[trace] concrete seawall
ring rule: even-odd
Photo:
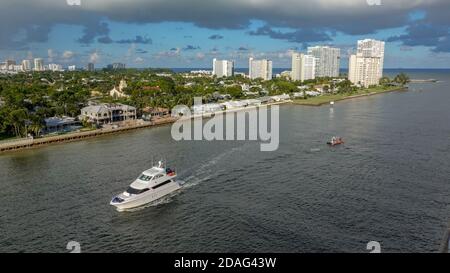
[[[0,153],[25,149],[46,145],[50,144],[68,142],[76,141],[100,136],[113,134],[137,129],[169,124],[173,123],[177,119],[169,117],[171,118],[160,119],[150,122],[144,122],[144,123],[131,126],[121,127],[113,129],[101,129],[84,132],[69,133],[64,135],[46,137],[34,139],[25,139],[3,143],[0,143]]]
[[[143,122],[139,124],[131,126],[126,126],[113,129],[101,129],[83,132],[70,133],[57,136],[52,136],[34,139],[22,139],[9,141],[2,143],[0,141],[0,154],[5,152],[14,151],[31,148],[52,144],[76,141],[100,136],[113,134],[132,130],[174,123],[178,118],[170,117],[158,119],[151,122]],[[208,118],[214,115],[223,114],[230,112],[236,112],[260,108],[258,106],[253,106],[249,107],[245,107],[220,111],[213,113],[209,113],[197,115],[193,115],[186,118],[185,119]],[[279,101],[261,105],[264,106],[280,105],[290,102],[288,101]]]

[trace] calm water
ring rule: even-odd
[[[439,78],[442,83],[413,85],[410,91],[391,93],[337,103],[334,107],[281,106],[281,142],[277,152],[259,152],[259,142],[176,142],[171,140],[169,127],[161,127],[84,141],[0,155],[0,252],[66,252],[66,242],[73,240],[81,243],[82,251],[97,252],[322,252],[365,252],[367,241],[380,241],[384,252],[437,252],[450,215],[450,106],[450,71],[416,71],[410,73],[413,78]],[[179,194],[160,205],[126,213],[118,213],[109,205],[110,197],[124,189],[143,170],[150,167],[152,155],[155,159],[163,156],[176,167],[188,186]],[[346,146],[330,148],[323,144],[334,133],[345,137]]]

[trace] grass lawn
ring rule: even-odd
[[[310,97],[306,99],[298,99],[293,101],[294,104],[314,106],[318,106],[329,103],[332,101],[338,101],[358,97],[377,94],[381,93],[394,91],[399,90],[403,90],[405,87],[386,87],[388,88],[380,87],[375,87],[367,89],[361,89],[356,92],[352,93],[335,94],[331,94],[323,95],[315,97]]]

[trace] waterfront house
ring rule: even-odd
[[[321,93],[317,91],[306,91],[306,93],[305,91],[306,95],[315,97],[316,96],[322,95],[321,94]]]
[[[192,106],[193,114],[199,114],[212,113],[224,110],[224,108],[221,104],[213,103],[208,103],[210,104],[206,104],[196,105]]]
[[[231,95],[229,94],[221,94],[218,92],[214,92],[212,95],[213,99],[216,100],[227,100],[231,99]]]
[[[274,102],[274,100],[269,96],[263,96],[265,97],[261,97],[257,99],[259,100],[261,104],[266,104]]]
[[[227,101],[221,104],[223,108],[225,108],[227,110],[242,108],[247,106],[247,103],[244,101]]]
[[[153,119],[163,118],[166,117],[170,116],[170,110],[166,108],[158,107],[147,107],[142,110],[142,113],[143,111],[142,117],[144,120],[149,121]]]
[[[270,97],[275,101],[278,102],[288,100],[290,99],[290,96],[286,94],[281,94],[283,95],[278,95]]]
[[[293,94],[292,92],[292,96],[295,100],[295,98],[303,98],[304,96],[304,92],[294,92]]]
[[[134,107],[122,104],[108,104],[103,104],[95,105],[84,107],[81,111],[80,120],[83,120],[100,125],[121,121],[134,120],[136,119],[136,108]]]
[[[81,122],[72,117],[68,117],[62,116],[64,117],[53,117],[47,118],[43,121],[45,121],[45,128],[42,130],[44,134],[46,134],[58,132],[68,132],[76,130],[82,128],[81,123]]]
[[[256,99],[249,99],[241,101],[243,103],[247,106],[259,106],[261,105],[261,101]]]

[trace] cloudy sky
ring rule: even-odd
[[[238,67],[247,67],[248,56],[271,58],[275,67],[290,67],[289,55],[292,50],[304,51],[306,46],[319,44],[336,46],[342,48],[343,66],[346,67],[346,56],[353,50],[358,39],[375,38],[387,41],[386,56],[386,68],[450,68],[450,0],[444,0],[0,0],[0,59],[15,59],[19,61],[27,58],[42,57],[47,62],[61,63],[65,66],[72,64],[83,66],[88,62],[94,62],[98,68],[113,62],[124,62],[129,67],[209,67],[213,57],[235,60]]]

